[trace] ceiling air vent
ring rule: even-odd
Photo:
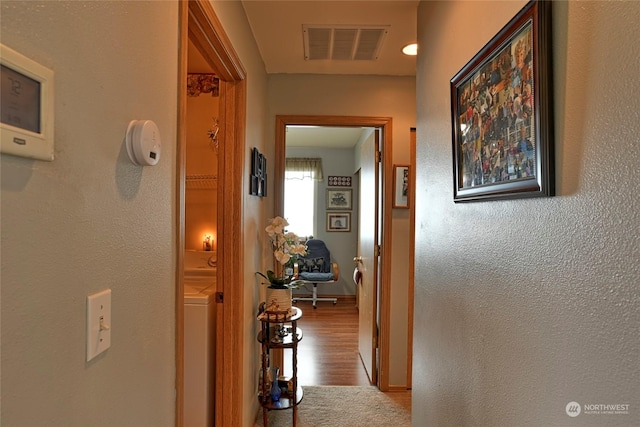
[[[305,60],[373,60],[377,59],[385,37],[389,30],[389,26],[369,26],[303,25],[304,50]]]

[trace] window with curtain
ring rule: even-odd
[[[293,232],[300,236],[312,236],[316,234],[316,216],[317,182],[323,180],[322,169],[322,161],[318,158],[287,158],[285,165],[285,182],[284,215],[287,219],[289,223],[288,231]]]

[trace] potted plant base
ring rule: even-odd
[[[267,286],[266,291],[266,307],[275,307],[275,311],[284,311],[291,312],[292,306],[292,288],[274,288],[270,286]]]

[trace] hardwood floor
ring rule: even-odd
[[[298,381],[301,386],[314,386],[318,385],[333,386],[361,386],[370,385],[369,378],[363,365],[358,352],[358,311],[355,306],[353,300],[338,300],[336,306],[329,302],[318,302],[318,308],[314,310],[311,302],[303,301],[298,301],[295,305],[303,311],[303,317],[298,321],[298,325],[303,331],[303,337],[298,346]],[[411,391],[393,391],[385,394],[407,410],[411,411]],[[288,349],[284,356],[285,375],[291,376],[291,355]]]
[[[303,386],[308,385],[370,385],[369,379],[363,365],[358,352],[358,312],[352,300],[339,300],[335,306],[330,302],[317,302],[318,309],[313,309],[312,303],[307,301],[299,301],[295,304],[304,312],[302,317],[298,322],[298,326],[303,330],[303,337],[298,346],[298,383]],[[285,371],[288,376],[291,372],[291,360],[290,353],[285,353],[284,359]]]

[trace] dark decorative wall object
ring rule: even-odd
[[[328,179],[328,186],[339,187],[337,186],[351,187],[351,181],[352,177],[348,176],[329,176]]]
[[[267,196],[267,159],[254,147],[252,150],[250,180],[250,194],[262,197]]]

